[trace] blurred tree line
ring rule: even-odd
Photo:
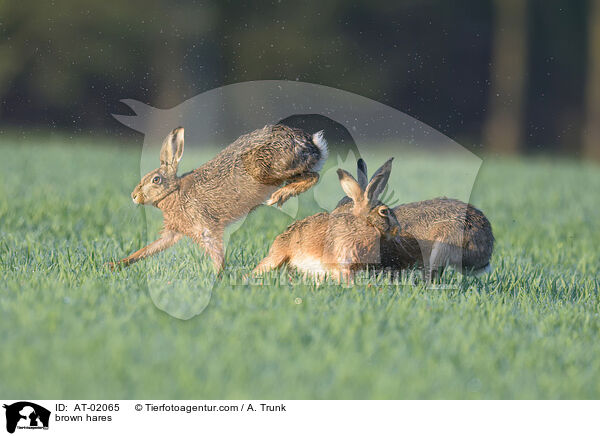
[[[600,0],[466,0],[458,3],[439,0],[380,0],[303,2],[282,0],[271,2],[132,0],[127,1],[71,0],[24,1],[0,0],[0,127],[3,131],[55,129],[86,133],[128,134],[109,114],[128,112],[118,100],[131,97],[158,107],[171,107],[201,92],[235,82],[268,79],[300,80],[339,88],[375,99],[412,115],[476,151],[482,148],[492,152],[513,153],[539,150],[600,158]]]

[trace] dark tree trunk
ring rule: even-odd
[[[527,0],[494,0],[494,10],[495,24],[490,75],[491,85],[487,119],[484,131],[484,141],[488,151],[498,153],[509,154],[519,152],[522,148],[523,100],[527,63]]]
[[[586,91],[586,123],[583,138],[583,153],[586,158],[600,160],[600,0],[590,0],[589,4],[588,33],[588,61]]]

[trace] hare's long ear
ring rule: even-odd
[[[177,169],[178,164],[182,157],[184,149],[184,127],[178,127],[169,134],[164,141],[160,153],[160,162],[161,166],[167,166],[175,170]]]
[[[377,201],[379,197],[385,188],[389,179],[390,173],[392,168],[392,164],[393,158],[390,158],[374,173],[370,181],[365,190],[366,197],[368,201],[372,204]]]
[[[338,169],[337,172],[342,188],[348,197],[349,197],[353,200],[355,204],[362,202],[364,198],[364,192],[357,181],[355,180],[353,176],[346,171],[342,169]]]
[[[367,170],[367,166],[365,161],[361,158],[357,160],[357,180],[361,188],[364,190],[366,189],[368,183]]]

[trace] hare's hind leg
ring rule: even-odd
[[[255,275],[270,271],[281,267],[288,259],[287,254],[277,251],[275,252],[270,252],[257,266],[253,271],[252,274]]]
[[[191,235],[195,242],[199,244],[211,258],[214,268],[218,272],[222,272],[224,265],[224,256],[223,235],[223,231],[214,229],[212,231],[206,228],[204,228]]]
[[[218,272],[222,271],[224,267],[224,252],[223,243],[222,239],[218,240],[216,239],[209,245],[205,245],[205,249],[211,258],[215,269]]]
[[[282,187],[273,193],[266,204],[271,205],[277,204],[277,206],[280,206],[291,197],[306,191],[316,184],[319,179],[319,174],[315,172],[305,172],[288,180],[288,184]]]
[[[252,272],[252,275],[256,275],[276,269],[280,267],[289,260],[289,254],[287,249],[287,245],[285,244],[277,238],[276,239],[271,247],[267,256],[263,259],[260,262],[257,266]]]
[[[277,269],[281,266],[287,261],[287,257],[279,253],[275,255],[270,254],[262,260],[260,262],[257,266],[252,272],[252,275],[256,276],[269,271]]]

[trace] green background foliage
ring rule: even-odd
[[[109,115],[129,112],[119,101],[128,97],[162,108],[170,108],[202,92],[232,83],[273,79],[296,80],[342,89],[380,101],[415,117],[474,150],[559,152],[599,158],[583,144],[587,134],[595,144],[600,136],[593,127],[599,120],[600,37],[592,32],[600,23],[600,7],[597,1],[499,0],[466,0],[458,3],[436,0],[390,2],[386,0],[333,0],[322,2],[156,1],[131,0],[126,2],[87,0],[37,1],[0,1],[0,132],[55,129],[75,133],[131,135]],[[510,124],[501,108],[516,117],[517,144],[504,145],[503,124]],[[498,138],[490,138],[487,123],[500,123]],[[513,83],[523,80],[522,88]]]

